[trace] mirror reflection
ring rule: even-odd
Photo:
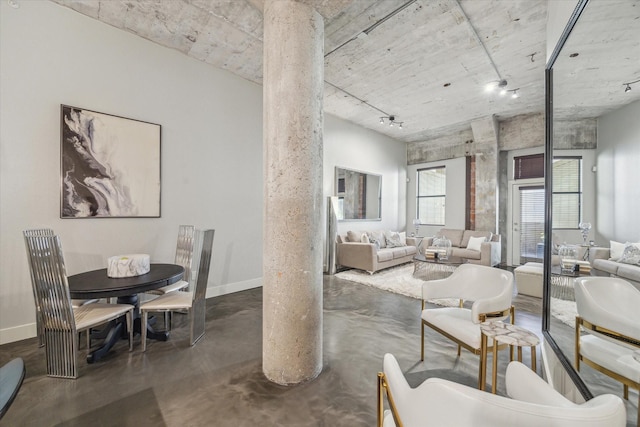
[[[553,249],[549,294],[549,332],[570,364],[575,368],[579,367],[578,374],[593,395],[611,393],[623,397],[623,384],[628,385],[627,416],[629,425],[636,425],[638,413],[638,379],[640,375],[640,355],[636,361],[635,352],[640,350],[640,322],[637,314],[640,301],[634,298],[640,294],[640,256],[633,258],[632,253],[640,254],[633,243],[640,242],[640,224],[637,220],[640,203],[637,187],[640,176],[640,82],[631,83],[640,80],[640,2],[633,0],[590,0],[577,22],[553,65],[553,178],[551,202],[552,209]],[[598,341],[584,325],[580,330],[579,349],[576,345],[576,314],[583,321],[590,316],[588,302],[604,285],[608,291],[594,298],[604,307],[604,315],[596,319],[586,319],[593,323],[604,322],[627,339],[621,343],[612,343],[617,337],[609,336],[608,340]],[[630,383],[618,371],[617,361],[626,361],[627,376],[636,376]],[[599,280],[600,287],[588,290],[593,278]],[[616,283],[615,277],[624,279],[624,283]],[[576,352],[583,356],[581,361],[576,358]]]
[[[381,220],[381,182],[382,176],[374,174],[337,167],[335,168],[335,194],[338,198],[338,220]]]

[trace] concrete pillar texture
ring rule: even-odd
[[[268,379],[278,384],[291,385],[315,378],[322,371],[322,269],[323,265],[322,222],[323,205],[322,188],[323,129],[324,25],[322,16],[310,6],[293,0],[266,0],[264,7],[263,147],[264,151],[263,272],[263,372]]]

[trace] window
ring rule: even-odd
[[[581,219],[582,193],[582,157],[554,157],[553,162],[553,179],[552,200],[553,204],[552,225],[553,229],[577,229]]]
[[[531,155],[514,157],[514,180],[522,179],[539,178],[544,178],[544,154]]]
[[[421,224],[430,225],[445,225],[446,176],[445,166],[432,168],[417,170],[417,215]]]

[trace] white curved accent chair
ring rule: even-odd
[[[629,386],[639,391],[638,425],[640,423],[640,290],[626,280],[619,278],[591,276],[576,279],[574,283],[577,311],[575,335],[575,365],[579,372],[581,361],[596,370],[623,383],[623,398],[628,399]]]
[[[514,311],[512,303],[514,281],[512,272],[496,268],[472,264],[462,264],[447,278],[425,282],[422,287],[421,338],[421,360],[424,360],[424,327],[428,326],[458,344],[458,356],[460,356],[462,347],[476,355],[480,355],[479,372],[479,388],[484,389],[486,372],[482,372],[487,351],[493,349],[493,340],[489,339],[485,351],[481,347],[481,338],[480,323],[489,320],[505,320],[508,316],[514,324]],[[434,299],[450,299],[448,298],[460,299],[460,307],[426,308],[426,301]],[[463,301],[473,301],[471,308],[463,308]],[[506,348],[505,343],[498,348]]]
[[[443,379],[430,378],[414,389],[409,386],[394,356],[386,353],[383,364],[383,372],[378,374],[378,427],[416,427],[443,426],[506,427],[622,427],[626,426],[626,410],[623,402],[619,397],[609,394],[598,396],[582,404],[576,404],[566,399],[529,368],[517,361],[511,362],[507,368],[506,377],[507,397],[496,395]],[[385,393],[390,409],[384,411],[384,397]]]

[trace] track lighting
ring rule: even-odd
[[[485,91],[488,92],[493,92],[497,89],[500,89],[500,94],[502,95],[506,94],[506,87],[508,83],[506,80],[502,79],[503,80],[498,80],[490,82],[485,85]]]
[[[398,121],[394,115],[390,115],[392,116],[384,116],[380,117],[380,124],[385,124],[385,120],[387,120],[389,124],[390,127],[394,127],[394,125],[398,125],[399,129],[403,129],[402,124],[403,126],[403,122]]]
[[[631,91],[631,85],[636,83],[640,82],[640,78],[639,80],[633,81],[627,83],[623,83],[623,86],[625,86],[624,92],[627,93]]]
[[[519,98],[519,93],[517,92],[519,89],[520,88],[515,88],[517,89],[508,90],[508,92],[511,92],[511,98],[515,99],[518,98]]]

